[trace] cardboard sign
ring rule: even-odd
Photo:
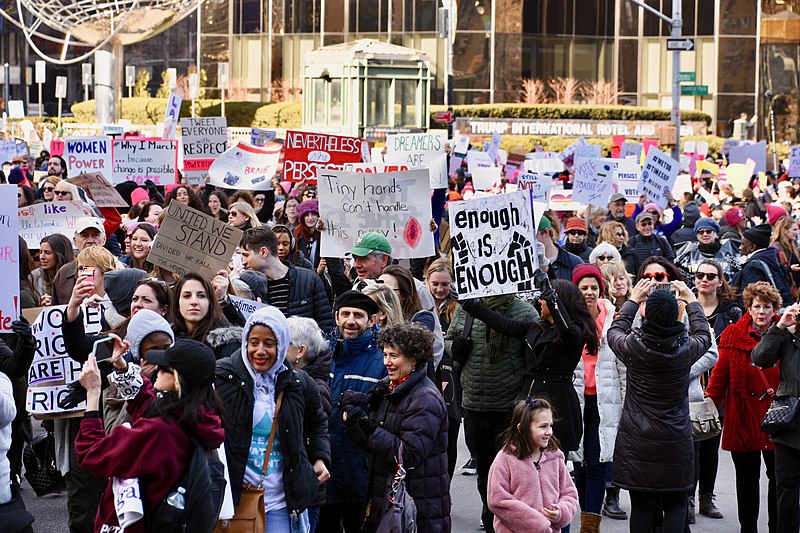
[[[130,207],[126,201],[122,198],[118,192],[106,179],[102,173],[96,172],[79,175],[68,180],[75,185],[84,189],[99,208],[106,207]]]
[[[741,196],[743,190],[748,187],[750,180],[756,173],[755,169],[756,164],[752,159],[748,159],[746,163],[731,163],[726,168],[726,175],[727,183],[732,186],[734,192],[737,196]]]
[[[272,188],[271,180],[276,174],[283,145],[271,143],[263,147],[256,147],[240,141],[217,158],[211,165],[208,171],[209,179],[209,184],[222,188],[254,191],[259,190],[268,190]]]
[[[535,230],[529,190],[520,190],[516,192],[448,204],[451,233],[451,245],[453,254],[454,286],[460,298],[471,298],[514,293],[531,289],[531,281],[538,264],[536,251]]]
[[[471,173],[474,190],[482,190],[484,191],[491,190],[495,184],[499,183],[501,178],[501,167],[480,167],[472,169]]]
[[[388,134],[386,144],[387,152],[383,160],[388,164],[406,165],[410,168],[427,168],[430,172],[430,189],[447,188],[448,184],[447,178],[448,174],[447,157],[445,150],[447,139],[447,132],[443,130],[433,130],[426,133],[406,134]]]
[[[160,229],[146,260],[180,276],[184,275],[188,272],[196,272],[211,281],[219,270],[226,270],[243,234],[241,230],[173,200],[167,208],[167,214]]]
[[[23,207],[18,209],[19,235],[23,237],[29,249],[39,249],[42,238],[55,233],[63,234],[72,241],[78,219],[84,216],[83,208],[73,201],[66,202],[47,202]]]
[[[318,183],[320,218],[324,221],[325,228],[321,243],[321,255],[325,257],[344,257],[365,232],[379,232],[386,236],[392,247],[392,257],[401,258],[429,257],[434,251],[433,233],[429,230],[431,216],[430,183],[427,169],[413,169],[402,172],[372,174],[323,170],[318,177]]]
[[[749,145],[741,146],[731,149],[729,158],[728,160],[729,164],[747,164],[748,159],[752,159],[755,164],[755,172],[767,172],[766,163],[767,145],[765,140],[757,143]]]
[[[620,159],[618,167],[612,172],[612,195],[618,192],[623,194],[629,203],[638,203],[639,195],[638,189],[641,178],[641,168],[638,163],[638,160],[628,159]]]
[[[573,189],[573,201],[588,205],[601,206],[606,205],[611,195],[612,173],[616,165],[609,160],[576,158],[575,163],[575,175]],[[620,161],[616,159],[612,161]]]
[[[58,407],[58,403],[67,393],[67,386],[78,379],[83,365],[74,360],[67,354],[62,334],[63,315],[67,305],[60,305],[42,308],[35,321],[30,324],[37,346],[33,361],[28,372],[28,387],[26,397],[26,407],[28,412],[37,415],[60,415],[71,412],[81,411],[85,409],[85,402],[66,412]],[[81,306],[85,332],[89,334],[99,333],[102,329],[101,319],[107,302],[96,308]]]
[[[189,183],[193,182],[202,183],[213,161],[228,149],[227,132],[227,119],[223,117],[209,117],[207,118],[184,118],[180,120],[183,163],[183,174]]]
[[[286,131],[285,153],[283,170],[284,179],[293,182],[305,181],[314,182],[320,170],[343,170],[343,163],[352,163],[361,162],[362,139],[354,137],[345,137],[312,132],[290,131]]]
[[[788,174],[789,177],[800,177],[800,145],[796,145],[791,147],[790,152]]]
[[[2,184],[0,188],[0,277],[4,282],[0,284],[0,332],[11,332],[11,322],[19,318],[20,296],[20,285],[17,281],[20,277],[18,228],[17,201],[17,186]]]
[[[111,137],[106,136],[98,137],[72,137],[65,139],[64,158],[67,163],[69,177],[73,177],[86,172],[99,172],[108,173],[112,167]]]
[[[177,148],[178,142],[174,140],[152,139],[115,139],[113,143],[114,149],[113,157],[112,180],[116,184],[131,180],[141,185],[147,180],[151,180],[157,185],[163,185],[177,182]]]
[[[251,139],[250,144],[257,146],[264,146],[276,139],[277,135],[277,131],[258,128],[251,128]]]
[[[667,190],[672,190],[679,171],[679,162],[674,159],[654,146],[651,146],[648,151],[644,166],[643,165],[642,176],[639,189],[640,194],[644,194],[651,201],[655,203],[663,210],[667,208],[667,200],[664,194]]]

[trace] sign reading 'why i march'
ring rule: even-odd
[[[113,144],[113,182],[117,184],[132,180],[141,185],[147,180],[152,180],[157,186],[177,182],[177,141],[173,140],[151,139],[128,140],[116,139]]]
[[[180,276],[190,272],[197,272],[210,281],[220,269],[225,271],[244,232],[236,228],[194,209],[172,200],[167,209],[167,214],[146,260]]]

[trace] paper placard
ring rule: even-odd
[[[501,139],[501,134],[498,132],[493,132],[491,141],[488,147],[487,152],[492,162],[496,164],[498,160],[498,153],[500,145]]]
[[[447,156],[445,150],[447,139],[447,132],[442,130],[433,130],[426,133],[404,134],[388,134],[386,144],[387,152],[383,161],[388,164],[405,165],[411,168],[429,168],[430,182],[430,190],[448,187],[448,177]]]
[[[408,166],[402,165],[389,165],[382,163],[365,163],[345,163],[343,166],[343,170],[350,172],[379,173],[397,172],[409,170]]]
[[[19,317],[20,299],[20,285],[16,280],[20,279],[18,224],[17,203],[17,186],[2,184],[0,188],[0,279],[4,279],[4,283],[0,284],[0,332],[11,332],[11,322]]]
[[[518,190],[517,192],[449,203],[449,214],[454,274],[454,286],[460,298],[472,298],[514,293],[531,289],[531,281],[538,264],[530,190]]]
[[[37,348],[27,376],[28,385],[26,397],[26,408],[29,413],[36,415],[56,415],[85,410],[85,402],[70,410],[62,410],[57,404],[67,393],[67,386],[77,380],[82,368],[82,364],[72,359],[67,353],[64,343],[62,331],[63,317],[67,304],[42,308],[36,319],[31,324],[32,333],[36,339]],[[105,306],[110,302],[101,302],[100,307],[81,306],[85,334],[96,334],[103,330],[101,321]]]
[[[245,321],[249,319],[250,315],[257,310],[267,306],[267,304],[248,299],[235,296],[229,296],[231,303],[242,315]]]
[[[616,165],[607,160],[601,159],[586,159],[581,157],[575,159],[575,175],[573,187],[573,201],[588,205],[601,206],[606,205],[611,195],[612,173]],[[619,161],[618,158],[612,161]]]
[[[275,143],[271,143],[263,147],[256,147],[240,141],[217,158],[211,165],[208,171],[209,179],[209,184],[222,188],[254,191],[259,190],[268,190],[272,188],[271,179],[275,176],[278,166],[282,145]]]
[[[800,145],[796,145],[791,147],[790,152],[788,174],[789,177],[800,177]]]
[[[399,258],[429,257],[434,251],[433,234],[429,231],[431,217],[430,182],[427,169],[414,169],[403,172],[383,173],[360,173],[340,171],[322,171],[318,178],[318,186],[320,217],[325,224],[324,236],[320,240],[322,257],[344,257],[365,232],[379,232],[386,236],[392,247],[392,257]]]
[[[228,149],[227,136],[227,119],[223,117],[208,117],[206,118],[182,118],[180,122],[183,163],[183,173],[187,180],[196,180],[203,181],[213,161]]]
[[[65,141],[58,139],[51,139],[50,142],[50,152],[51,156],[63,156],[65,148]]]
[[[228,265],[243,235],[242,231],[212,217],[173,200],[167,208],[167,213],[146,260],[180,276],[184,275],[188,272],[196,272],[211,281],[219,270],[227,270]]]
[[[66,138],[63,156],[67,163],[68,177],[73,177],[86,172],[98,172],[109,173],[112,168],[112,159],[111,138],[107,136],[97,137],[72,137]]]
[[[114,139],[113,144],[114,148],[113,157],[112,180],[116,184],[131,180],[141,186],[147,180],[151,180],[157,185],[163,185],[177,182],[177,149],[178,141],[174,140],[154,139]]]
[[[544,174],[557,174],[563,172],[564,168],[563,162],[558,158],[529,158],[524,161],[524,169],[530,172]]]
[[[641,160],[640,159],[643,148],[642,144],[630,142],[624,142],[620,150],[620,159],[633,158],[637,161]]]
[[[101,172],[90,173],[82,174],[68,180],[75,185],[86,190],[89,196],[98,208],[109,207],[130,207],[126,201],[122,198],[118,192],[106,179]]]
[[[277,135],[277,131],[258,128],[251,128],[251,137],[250,144],[257,146],[264,146],[276,139]]]
[[[755,169],[756,164],[752,159],[748,159],[746,163],[731,163],[726,168],[726,179],[728,184],[732,186],[734,193],[740,197],[744,189],[747,188],[751,179],[756,173]]]
[[[312,132],[290,131],[286,131],[286,137],[283,172],[284,180],[295,182],[303,181],[314,182],[320,170],[343,170],[343,163],[356,163],[362,161],[361,149],[362,145],[362,139],[355,137],[346,137]]]
[[[19,208],[18,213],[19,235],[23,237],[29,249],[39,249],[42,238],[55,233],[63,234],[72,241],[74,236],[77,220],[85,215],[82,207],[71,201],[65,202],[47,202]]]
[[[169,96],[164,117],[162,138],[165,140],[174,140],[176,136],[176,131],[179,118],[182,101],[182,97],[178,95],[176,90],[172,89]]]
[[[453,149],[453,154],[460,157],[464,158],[469,150],[470,144],[470,136],[460,135]]]
[[[667,190],[672,190],[679,171],[679,162],[674,159],[654,146],[651,146],[648,151],[644,166],[642,172],[642,177],[639,190],[640,194],[644,194],[649,200],[655,203],[663,210],[667,208],[667,200],[664,194]]]
[[[550,192],[553,180],[552,177],[544,174],[528,173],[520,173],[518,176],[518,183],[519,189],[524,190],[530,189],[533,202],[542,202],[548,205],[550,197]]]
[[[28,156],[28,148],[25,142],[20,141],[17,139],[11,139],[9,140],[0,140],[0,163],[12,161],[14,156],[21,156],[19,155]]]
[[[472,149],[467,153],[466,158],[469,172],[472,173],[474,169],[483,168],[490,168],[494,166],[494,163],[488,153],[474,149]]]
[[[486,191],[492,189],[494,185],[499,183],[501,178],[501,167],[478,167],[472,169],[471,172],[473,186],[476,191],[481,190]]]
[[[636,160],[630,159],[620,159],[618,166],[612,173],[612,195],[618,192],[623,194],[629,203],[637,203],[639,199],[639,193],[638,189],[641,178],[641,168]]]
[[[757,143],[749,145],[741,146],[731,149],[728,161],[731,164],[739,163],[742,164],[747,164],[748,159],[754,160],[755,166],[755,172],[767,172],[766,163],[767,145],[765,140]]]

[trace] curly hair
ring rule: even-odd
[[[600,226],[597,240],[597,244],[605,242],[612,244],[615,242],[617,232],[622,232],[626,243],[629,239],[629,235],[625,227],[622,223],[615,221],[607,221]]]
[[[209,215],[210,213],[208,209],[194,190],[186,185],[180,184],[167,194],[164,205],[168,206],[171,201],[176,198],[179,190],[184,189],[188,196],[188,206]]]
[[[763,302],[772,304],[775,311],[782,306],[782,298],[780,292],[773,286],[767,282],[763,281],[759,281],[748,285],[743,292],[743,300],[745,309],[749,309],[756,298]]]
[[[432,332],[419,324],[413,323],[404,323],[386,327],[381,331],[378,343],[379,348],[382,350],[387,346],[394,348],[402,355],[415,361],[415,368],[423,368],[427,363],[433,359],[433,347],[434,337]]]

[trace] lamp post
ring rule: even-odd
[[[38,93],[39,111],[38,116],[40,120],[42,119],[43,109],[42,91],[42,87],[45,82],[46,76],[45,67],[46,63],[42,60],[37,60],[35,63],[35,81],[38,86]],[[5,68],[8,68],[7,64]]]
[[[773,148],[773,170],[777,176],[778,170],[778,159],[777,154],[776,133],[774,111],[774,96],[775,96],[771,90],[766,90],[764,96],[768,99],[770,107],[769,117],[771,140]]]

